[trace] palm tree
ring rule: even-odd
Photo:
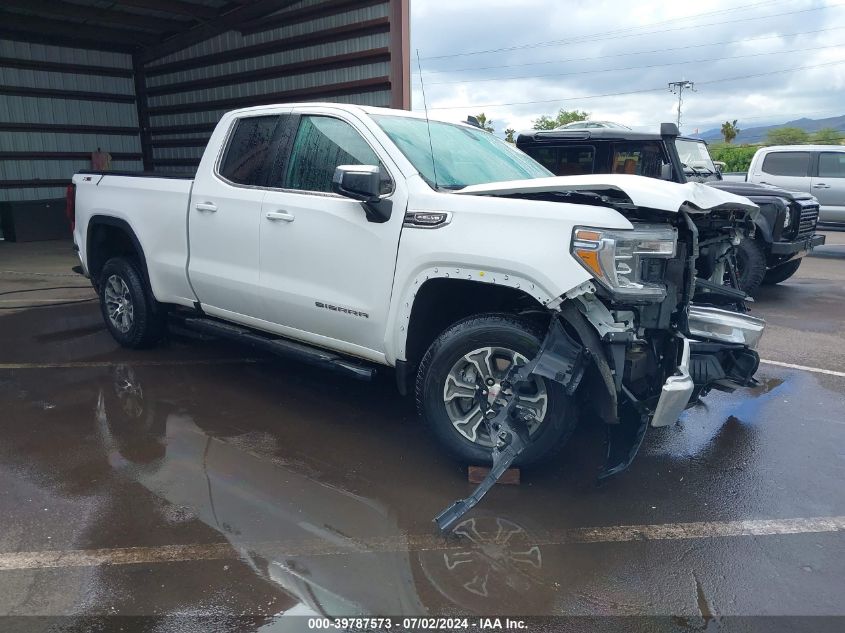
[[[731,143],[741,131],[740,129],[736,127],[737,123],[736,119],[732,121],[726,121],[721,127],[721,132],[727,144]]]

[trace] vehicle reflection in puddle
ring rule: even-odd
[[[420,614],[449,611],[484,613],[509,611],[542,613],[550,596],[542,591],[544,554],[521,522],[481,511],[460,523],[449,538],[434,536],[418,544],[402,530],[396,513],[384,503],[321,480],[251,447],[256,442],[210,436],[199,427],[192,416],[167,403],[145,399],[145,391],[132,368],[122,364],[113,371],[113,388],[100,388],[96,408],[97,431],[110,465],[169,503],[218,531],[257,576],[281,588],[299,603],[296,613],[327,615],[382,614]]]

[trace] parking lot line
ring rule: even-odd
[[[534,545],[553,545],[674,540],[829,533],[845,531],[845,516],[828,517],[700,522],[582,528],[573,528],[532,536]],[[80,550],[53,550],[0,553],[0,571],[54,568],[89,567],[108,565],[142,564],[229,559],[238,559],[238,552],[228,543],[202,544]],[[239,544],[239,549],[245,548],[276,556],[319,556],[358,553],[377,553],[459,549],[466,549],[466,539],[448,539],[430,534],[369,539],[349,538],[347,544],[315,539],[304,541],[249,543]]]
[[[765,359],[761,359],[759,362],[771,365],[811,372],[836,376],[841,377],[845,377],[845,372],[807,366]]]
[[[41,369],[55,369],[95,368],[112,367],[121,365],[136,366],[174,366],[207,365],[240,364],[246,364],[263,362],[263,359],[255,358],[221,358],[223,359],[143,360],[84,361],[53,362],[39,363],[0,363],[0,370]]]

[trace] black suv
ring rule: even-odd
[[[641,133],[619,128],[567,129],[522,132],[518,135],[516,145],[555,174],[562,176],[598,173],[632,174],[684,183],[696,181],[748,198],[760,207],[753,238],[743,239],[736,251],[737,285],[750,295],[761,283],[778,283],[792,276],[797,270],[803,257],[814,247],[824,243],[824,236],[815,233],[819,210],[818,200],[805,192],[791,192],[775,187],[743,182],[723,180],[720,170],[714,163],[704,141],[680,136],[675,123],[663,123],[659,134]]]

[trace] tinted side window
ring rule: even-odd
[[[639,175],[654,178],[660,178],[663,162],[663,152],[659,142],[642,142],[638,143],[614,143],[611,165],[613,174],[626,174]]]
[[[391,188],[390,180],[374,151],[354,128],[346,122],[335,118],[322,116],[302,116],[297,132],[282,187],[289,189],[318,192],[332,192],[331,183],[336,167],[343,165],[379,165],[382,169],[382,193],[388,193]]]
[[[762,171],[771,175],[794,176],[807,176],[809,167],[810,157],[809,152],[774,152],[767,155],[764,160],[762,167]]]
[[[845,178],[845,152],[822,152],[819,156],[819,164],[818,173],[819,177],[830,178]]]
[[[268,116],[243,118],[238,121],[229,142],[220,167],[220,175],[232,182],[240,184],[260,186],[264,184],[270,163],[268,157],[271,147],[272,138],[279,121],[279,116]]]
[[[557,176],[592,174],[594,170],[594,158],[595,152],[593,146],[575,146],[571,147],[542,147],[530,148],[525,152]]]

